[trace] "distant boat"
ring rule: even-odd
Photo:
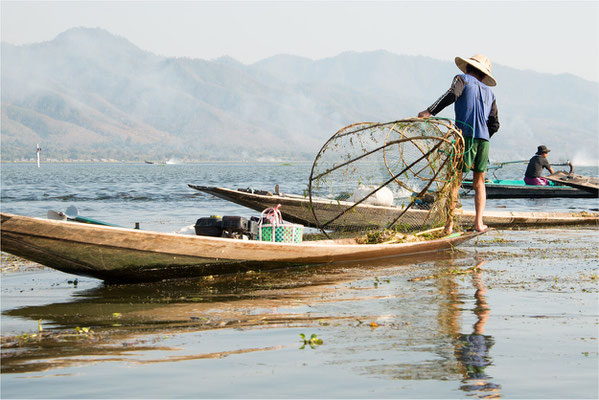
[[[154,162],[145,160],[143,161],[147,164],[156,164]]]
[[[532,185],[528,185],[522,180],[507,180],[496,179],[485,181],[486,197],[490,199],[521,198],[596,198],[597,195],[578,188],[561,185],[542,186]],[[463,180],[462,187],[465,195],[472,194],[473,184],[472,180]]]
[[[508,164],[527,164],[529,160],[521,160],[516,161],[504,162],[490,165],[488,169],[493,175],[495,179],[487,179],[485,183],[486,195],[487,199],[524,198],[598,198],[598,193],[597,178],[591,178],[573,174],[574,167],[569,161],[561,164],[552,164],[552,166],[569,166],[569,172],[558,171],[554,175],[546,176],[553,184],[545,186],[535,185],[527,185],[523,179],[519,180],[512,180],[498,179],[496,174],[499,169]],[[472,193],[473,188],[473,184],[472,180],[462,180],[462,189],[466,195]],[[589,180],[596,179],[593,187]],[[584,181],[587,184],[579,184]],[[572,177],[578,177],[573,180]]]

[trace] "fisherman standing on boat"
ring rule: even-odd
[[[525,173],[524,182],[528,185],[534,185],[545,186],[549,185],[549,181],[545,178],[541,177],[543,168],[546,168],[552,175],[554,172],[547,159],[548,153],[552,150],[549,150],[546,146],[542,145],[538,146],[537,153],[530,160]]]
[[[464,145],[465,151],[462,172],[474,171],[473,186],[475,193],[475,230],[481,232],[489,229],[483,222],[483,214],[486,202],[485,177],[488,159],[490,138],[499,128],[498,111],[495,96],[490,87],[496,85],[496,81],[491,72],[491,62],[485,55],[477,54],[468,59],[456,57],[455,62],[458,68],[464,73],[454,77],[451,87],[432,105],[417,115],[421,118],[427,118],[436,115],[449,105],[455,102],[455,118],[457,127],[461,130],[465,141]],[[452,196],[453,201],[457,200],[458,187],[456,187]],[[445,231],[451,232],[453,221],[449,221]],[[459,180],[462,178],[460,173]]]

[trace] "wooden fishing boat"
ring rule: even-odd
[[[286,220],[312,227],[316,226],[309,199],[300,195],[284,194],[276,194],[266,191],[257,191],[249,189],[240,189],[236,190],[219,187],[198,186],[190,184],[189,187],[258,211],[281,204],[280,210]],[[495,211],[487,210],[484,215],[485,224],[492,227],[537,226],[549,226],[599,224],[599,213],[583,212],[535,212]],[[368,225],[384,227],[398,215],[398,208],[393,206],[389,207],[361,204],[357,206],[361,215],[371,215],[367,221]],[[330,210],[331,216],[339,213],[338,204],[345,205],[345,203],[327,199],[312,200],[324,210]],[[459,211],[459,223],[465,226],[474,226],[474,211]],[[410,208],[405,214],[405,218],[409,218],[425,211]],[[346,221],[341,218],[337,221],[341,227]],[[332,223],[331,228],[338,227]]]
[[[485,184],[486,194],[488,199],[516,198],[596,198],[597,195],[575,187],[560,185],[544,186],[526,185],[523,180],[506,180],[497,179],[493,180],[487,180]],[[461,185],[466,195],[473,192],[473,182],[470,180],[464,180]]]
[[[130,282],[233,273],[251,270],[264,270],[303,265],[369,260],[381,258],[408,256],[452,249],[464,241],[474,238],[478,233],[457,233],[438,239],[415,242],[379,244],[359,244],[353,239],[306,241],[302,243],[283,243],[164,233],[93,224],[37,218],[1,213],[1,250],[67,273],[97,278],[110,282]]]
[[[514,198],[595,198],[599,197],[599,179],[582,176],[573,174],[574,168],[571,162],[556,164],[552,164],[553,167],[562,166],[569,166],[569,172],[559,171],[554,174],[544,177],[553,182],[550,186],[544,186],[528,185],[522,180],[513,180],[499,179],[496,174],[498,170],[509,164],[528,164],[530,160],[521,160],[496,163],[488,165],[488,171],[492,172],[494,179],[487,179],[485,185],[487,198],[491,199]],[[473,187],[472,180],[463,180],[462,185],[463,193],[467,195],[472,193]],[[594,187],[590,188],[589,183],[594,184]]]

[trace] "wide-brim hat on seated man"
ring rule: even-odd
[[[538,146],[538,149],[536,154],[539,155],[547,153],[551,151],[544,145],[540,145],[542,146]]]
[[[483,73],[485,76],[481,81],[488,86],[496,86],[497,82],[491,73],[491,69],[492,65],[489,59],[485,56],[481,54],[477,54],[467,59],[460,57],[455,57],[455,62],[457,66],[462,72],[466,73],[466,66],[470,65]]]

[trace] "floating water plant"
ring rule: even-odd
[[[442,273],[408,279],[409,282],[414,282],[426,280],[431,279],[435,279],[443,276],[458,275],[464,275],[478,272],[482,270],[480,267],[484,262],[477,263],[477,265],[463,269],[458,268],[454,268],[448,271]]]
[[[74,330],[80,335],[90,335],[94,332],[88,327],[76,327]]]
[[[306,339],[305,335],[302,333],[300,333],[301,341],[303,344],[301,348],[299,349],[304,349],[306,345],[308,345],[313,349],[317,346],[322,345],[323,343],[322,339],[318,338],[316,334],[312,334],[310,338]]]
[[[377,277],[375,277],[374,288],[378,287],[378,285],[384,283],[382,282],[390,283],[390,279],[380,279]]]

